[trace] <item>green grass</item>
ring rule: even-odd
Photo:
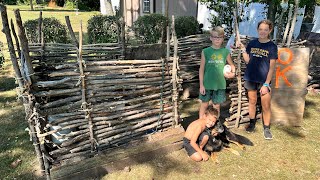
[[[69,10],[65,10],[61,8],[55,8],[57,9],[49,8],[44,8],[42,14],[43,18],[51,17],[55,17],[56,18],[62,23],[66,25],[65,18],[65,16],[69,16],[73,29],[76,34],[79,34],[80,26],[80,21],[82,21],[83,27],[83,33],[87,32],[87,22],[92,16],[97,15],[100,13],[96,11],[88,12],[84,12],[80,11],[77,16],[76,11]],[[20,9],[20,11],[21,17],[23,22],[30,20],[39,18],[40,11],[39,10],[33,11],[31,11],[29,6],[14,6],[8,5],[7,7],[8,19],[9,23],[11,18],[15,23],[15,18],[13,10],[16,9]],[[6,39],[4,34],[1,31],[0,41],[6,43]],[[0,26],[2,30],[2,21],[0,21]],[[7,45],[4,47],[7,48]]]
[[[12,74],[11,64],[7,61],[4,65],[4,69],[1,70],[0,77],[0,145],[0,179],[35,179],[38,173],[37,164],[36,158],[32,144],[29,140],[29,134],[24,130],[28,127],[26,120],[24,119],[25,115],[23,106],[17,99],[15,80]],[[11,167],[11,163],[17,160],[21,160],[21,163],[16,167]]]
[[[261,180],[274,179],[298,179],[312,179],[316,180],[320,178],[320,125],[319,121],[320,117],[320,95],[307,95],[306,102],[305,115],[302,127],[286,127],[278,125],[273,125],[272,128],[274,139],[270,141],[264,140],[262,133],[262,125],[258,125],[256,133],[248,134],[244,132],[243,128],[236,129],[232,129],[232,131],[248,138],[253,142],[254,146],[247,146],[246,151],[242,151],[237,147],[232,145],[233,148],[241,152],[241,156],[237,156],[227,151],[223,151],[218,154],[218,162],[210,161],[197,163],[192,161],[188,158],[184,149],[172,153],[168,155],[157,158],[150,162],[133,166],[130,172],[121,171],[106,175],[103,179],[132,179],[212,179],[257,179]],[[197,113],[196,99],[186,103],[182,112],[188,115]]]

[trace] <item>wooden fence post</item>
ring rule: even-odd
[[[237,61],[237,73],[238,91],[238,97],[237,104],[238,104],[237,108],[237,112],[235,126],[237,129],[239,126],[239,125],[241,118],[241,109],[242,89],[241,72],[241,53],[239,48],[238,52]],[[234,11],[234,18],[235,16],[234,24],[234,29],[236,33],[236,44],[239,43],[240,43],[240,36],[237,19],[238,15],[237,17],[238,2]]]
[[[14,14],[15,14],[18,31],[18,35],[20,40],[21,46],[23,52],[22,52],[25,59],[28,72],[27,76],[29,76],[31,80],[31,82],[28,82],[29,84],[30,85],[36,81],[34,74],[34,72],[31,60],[29,53],[28,41],[26,37],[25,30],[23,26],[19,9],[15,9],[17,10],[14,10]]]
[[[173,92],[172,99],[174,103],[174,125],[178,125],[178,121],[179,117],[178,112],[178,98],[177,81],[178,80],[177,73],[177,67],[178,59],[177,55],[178,51],[178,43],[176,33],[175,31],[174,16],[172,16],[172,33],[174,40],[174,55],[173,59],[172,76],[172,80]]]
[[[78,59],[79,67],[81,82],[82,101],[82,108],[85,113],[85,118],[88,122],[90,137],[91,147],[91,151],[94,151],[96,148],[94,136],[93,131],[93,125],[91,115],[91,110],[89,109],[88,108],[86,100],[86,87],[85,76],[83,68],[82,48],[82,43],[83,39],[82,32],[83,34],[82,27],[82,21],[80,21],[80,25],[79,40]]]
[[[20,96],[24,89],[24,84],[22,78],[21,71],[20,71],[16,56],[14,47],[10,31],[8,20],[6,7],[4,5],[0,4],[0,8],[2,20],[3,27],[2,31],[6,36],[8,47],[10,54],[10,56],[12,63],[16,76],[20,90],[19,89]]]

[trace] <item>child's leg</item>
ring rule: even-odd
[[[212,106],[213,104],[213,108],[217,109],[218,113],[218,117],[220,117],[220,104],[217,104],[213,103]]]
[[[202,155],[201,157],[200,153],[197,152],[193,154],[189,157],[193,160],[196,161],[198,161],[196,162],[202,161]]]
[[[207,89],[205,95],[201,95],[203,94],[199,93],[199,99],[201,100],[199,112],[199,118],[200,118],[204,115],[206,110],[208,107],[212,91],[208,90]]]
[[[215,91],[214,92],[212,96],[213,108],[217,109],[218,111],[218,117],[220,117],[220,104],[226,101],[226,94],[224,89],[219,89]]]
[[[207,108],[208,108],[209,102],[202,102],[200,103],[199,118],[200,118],[204,115]]]
[[[207,143],[209,139],[209,134],[210,136],[209,132],[207,132],[206,130],[202,132],[199,136],[198,140],[200,149],[204,149],[203,148]]]

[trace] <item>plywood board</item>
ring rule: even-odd
[[[279,48],[279,57],[277,61],[273,77],[272,84],[272,93],[271,108],[272,114],[271,121],[279,123],[286,125],[296,126],[300,126],[303,119],[304,110],[305,104],[306,88],[308,81],[309,54],[309,48],[295,48],[291,49],[287,48]]]

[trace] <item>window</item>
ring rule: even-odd
[[[143,0],[143,12],[146,13],[150,13],[150,0]]]

